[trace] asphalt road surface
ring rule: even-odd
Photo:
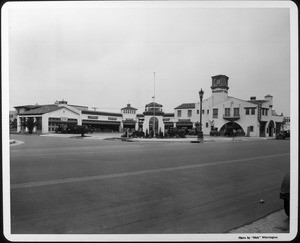
[[[16,136],[15,139],[24,141],[24,143],[10,148],[11,192],[11,234],[113,234],[128,233],[132,234],[201,233],[225,233],[271,214],[283,208],[283,202],[279,198],[279,191],[282,179],[290,164],[289,141],[283,140],[273,140],[218,143],[135,143],[116,141],[90,140],[70,138],[60,138],[33,136]],[[262,198],[265,203],[258,203]]]

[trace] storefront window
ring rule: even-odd
[[[218,118],[218,109],[214,108],[216,109],[213,109],[213,118]]]
[[[177,113],[177,117],[181,117],[181,110],[178,110]]]

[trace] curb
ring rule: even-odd
[[[232,229],[226,233],[240,234],[243,233],[266,233],[264,232],[273,233],[289,233],[289,217],[285,214],[283,209],[279,210],[269,214],[264,217],[254,221],[250,223],[243,226]]]
[[[22,141],[10,140],[10,146],[14,146],[19,145],[25,143]]]

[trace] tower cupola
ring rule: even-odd
[[[211,90],[212,88],[213,105],[224,101],[228,98],[228,88],[229,90],[228,83],[228,79],[230,78],[225,75],[215,75],[217,76],[212,76],[212,83]]]

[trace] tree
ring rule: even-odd
[[[82,137],[86,136],[83,134],[87,133],[87,129],[88,130],[86,126],[84,125],[77,125],[77,130],[79,134],[80,132],[81,136]]]
[[[37,125],[37,122],[35,122],[33,117],[27,117],[29,118],[25,118],[21,124],[21,126],[29,128],[28,129],[29,134],[32,134],[34,127],[38,126]]]
[[[16,129],[17,127],[17,120],[15,117],[14,120],[10,123],[11,127],[12,128]]]

